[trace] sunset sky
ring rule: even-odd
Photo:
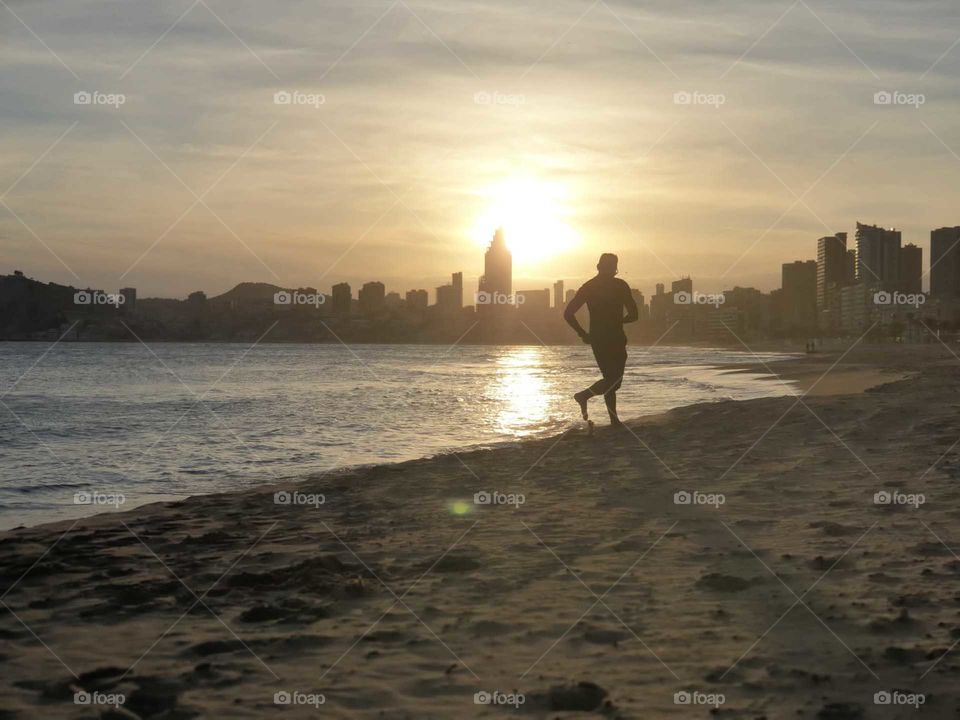
[[[104,289],[135,286],[142,296],[181,296],[198,288],[217,295],[243,279],[328,289],[333,282],[381,279],[390,290],[433,288],[461,269],[469,292],[475,288],[485,241],[501,221],[517,248],[516,289],[543,287],[562,277],[570,286],[590,275],[600,251],[619,253],[622,277],[645,292],[682,274],[705,293],[738,284],[774,289],[784,261],[814,258],[817,237],[853,229],[856,220],[901,228],[904,241],[923,245],[926,270],[930,228],[960,223],[957,189],[960,178],[960,7],[954,2],[864,0],[853,2],[679,0],[515,3],[504,0],[332,2],[2,0],[0,15],[0,274],[18,269],[35,278]],[[75,105],[75,92],[123,94],[123,105]],[[880,90],[922,96],[922,104],[874,104]],[[294,93],[307,104],[276,104],[279,91]]]

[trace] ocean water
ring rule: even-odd
[[[234,344],[126,343],[0,343],[0,530],[129,507],[148,502],[237,489],[339,467],[406,460],[464,448],[487,446],[561,432],[580,418],[571,395],[599,378],[588,347],[353,345]],[[755,360],[753,355],[725,350],[632,347],[618,405],[623,419],[699,402],[789,394],[784,384],[759,375],[724,373],[723,366]],[[590,403],[599,425],[607,422],[601,399]],[[786,356],[765,353],[759,357],[769,363]]]

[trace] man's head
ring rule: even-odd
[[[610,253],[603,253],[600,257],[597,266],[598,274],[611,277],[617,274],[618,259],[617,255]]]

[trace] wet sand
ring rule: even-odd
[[[661,718],[718,717],[743,718],[888,718],[917,716],[913,706],[874,704],[877,692],[923,693],[923,717],[957,717],[960,626],[959,425],[954,399],[960,389],[960,361],[941,346],[868,348],[799,358],[772,366],[780,377],[813,391],[805,396],[701,404],[630,422],[625,430],[606,429],[596,400],[597,432],[592,439],[579,430],[514,446],[311,477],[300,483],[139,507],[131,511],[0,534],[1,718],[363,717],[368,718],[563,717]],[[74,704],[75,692],[124,695],[121,708]],[[514,504],[475,504],[476,493],[487,493]],[[275,503],[275,492],[299,493],[294,502]]]

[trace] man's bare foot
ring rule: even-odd
[[[620,428],[624,427],[624,423],[621,421],[616,417],[611,417],[611,427]]]
[[[587,421],[588,418],[588,413],[587,402],[591,395],[587,391],[582,391],[575,394],[573,397],[580,407],[582,418]]]

